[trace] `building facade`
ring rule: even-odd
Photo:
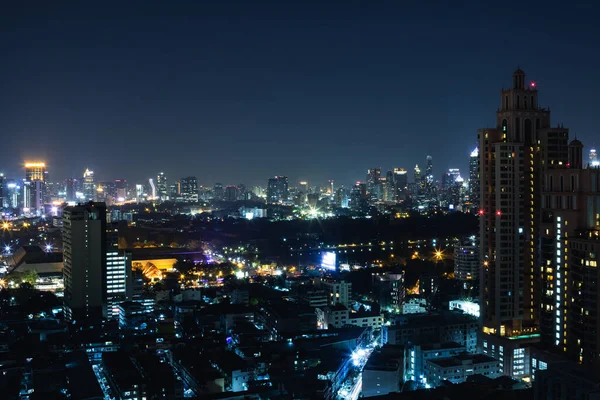
[[[546,171],[567,164],[568,129],[561,127],[550,128],[550,110],[539,106],[536,84],[525,85],[525,72],[519,69],[513,73],[513,87],[501,91],[501,105],[497,112],[496,128],[478,130],[479,144],[480,198],[480,246],[481,250],[480,299],[483,328],[483,340],[494,343],[495,348],[511,349],[503,354],[504,364],[503,373],[508,375],[514,370],[517,376],[526,371],[520,369],[520,352],[523,348],[515,343],[521,338],[527,342],[539,336],[540,276],[539,268],[540,254],[538,246],[541,218],[541,200],[543,176]],[[511,365],[514,350],[519,352],[518,364]]]
[[[85,205],[71,206],[65,208],[63,212],[63,247],[64,267],[63,271],[65,288],[64,295],[65,316],[68,321],[97,321],[103,317],[105,281],[104,268],[106,264],[106,207],[104,203],[90,203]]]

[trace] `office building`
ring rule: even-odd
[[[394,191],[393,195],[395,196],[393,200],[397,201],[404,200],[406,193],[408,189],[408,173],[405,169],[401,168],[394,168],[393,172],[394,182]]]
[[[418,163],[416,166],[415,164],[414,172],[413,176],[414,182],[417,186],[420,186],[422,181],[422,177],[420,167],[419,169]]]
[[[480,198],[480,182],[479,159],[479,150],[477,147],[470,153],[469,164],[469,202],[471,203],[471,207],[477,210],[479,208]]]
[[[237,201],[238,193],[238,188],[235,186],[230,185],[225,188],[225,201],[232,202]]]
[[[65,198],[66,202],[75,202],[76,200],[77,184],[77,180],[74,178],[70,178],[65,180]]]
[[[523,364],[527,342],[539,340],[539,309],[540,305],[539,270],[540,261],[538,249],[541,211],[541,194],[544,171],[567,164],[568,129],[561,126],[550,128],[550,110],[539,106],[536,84],[525,85],[525,72],[519,69],[513,73],[513,86],[501,92],[501,105],[497,112],[496,128],[478,130],[479,145],[480,191],[480,246],[481,252],[480,299],[483,329],[482,345],[487,343],[489,356],[500,359],[499,349],[503,350],[503,374],[519,377],[527,374]]]
[[[222,183],[215,183],[213,187],[213,199],[218,201],[222,201],[224,198],[224,188]]]
[[[454,270],[455,278],[461,281],[471,281],[478,284],[480,260],[479,259],[479,249],[476,242],[475,237],[472,237],[467,239],[459,241],[454,245]]]
[[[104,203],[90,203],[83,205],[65,207],[63,214],[63,230],[64,284],[65,288],[64,297],[64,310],[67,321],[99,321],[103,314],[105,281],[104,280],[104,267],[106,263],[106,207]]]
[[[123,202],[127,200],[127,194],[128,190],[127,181],[124,179],[118,179],[114,181],[114,196],[116,201],[119,202]]]
[[[167,177],[165,173],[164,172],[160,172],[157,176],[156,183],[156,188],[157,192],[158,200],[162,202],[167,201],[169,200],[168,191],[168,186]]]
[[[46,184],[48,175],[46,169],[45,163],[41,162],[27,162],[25,165],[25,179],[22,186],[23,192],[23,212],[27,214],[36,214],[41,215],[44,210],[44,204],[46,200]]]
[[[425,182],[425,188],[428,193],[431,193],[434,189],[434,180],[433,171],[432,156],[428,155],[426,159],[426,168],[424,180]]]
[[[136,200],[138,203],[144,201],[144,190],[143,185],[139,184],[136,184]]]
[[[371,199],[376,200],[380,199],[382,192],[380,186],[381,168],[372,168],[367,170],[366,186],[367,194]]]
[[[180,179],[181,191],[181,196],[184,202],[192,203],[196,203],[199,201],[199,197],[197,180],[195,176],[191,176]]]
[[[87,201],[95,201],[96,197],[96,187],[94,179],[94,172],[86,168],[83,175],[82,185],[84,200]]]
[[[276,176],[268,180],[267,193],[267,203],[274,204],[282,204],[288,201],[288,177],[284,176]]]
[[[349,204],[351,209],[357,212],[365,212],[368,207],[368,202],[367,185],[364,183],[358,182],[352,187],[350,195]]]
[[[596,149],[593,147],[592,147],[589,152],[589,166],[594,167],[599,167],[600,165],[600,160],[598,160],[598,157]]]

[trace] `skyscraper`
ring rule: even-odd
[[[159,201],[163,202],[169,200],[168,191],[168,186],[167,177],[165,173],[164,172],[160,172],[157,176],[156,184],[157,194]]]
[[[94,180],[94,172],[86,168],[83,175],[83,194],[86,201],[94,201],[96,197],[96,186]]]
[[[433,191],[434,180],[433,171],[432,156],[428,155],[426,159],[425,183],[425,188],[427,191],[429,193]]]
[[[600,165],[600,160],[598,160],[598,157],[596,149],[593,147],[592,147],[589,152],[589,165],[593,167],[599,167]]]
[[[233,202],[237,200],[238,191],[237,187],[232,185],[228,185],[225,189],[225,200],[231,202]]]
[[[421,171],[418,165],[419,164],[416,164],[414,170],[414,183],[416,187],[416,188],[420,188],[421,182],[422,182],[422,178]]]
[[[45,186],[47,177],[47,173],[45,163],[41,162],[27,162],[25,165],[25,179],[23,182],[23,212],[26,213],[39,214],[43,213],[45,198]]]
[[[276,176],[268,180],[267,193],[267,203],[276,204],[285,203],[288,199],[288,177],[284,176]]]
[[[77,185],[76,179],[72,178],[68,178],[65,182],[65,189],[66,201],[69,202],[75,202],[76,200],[76,183]]]
[[[366,211],[368,204],[368,200],[367,187],[366,183],[357,182],[351,189],[350,198],[350,208],[355,211],[362,212]]]
[[[100,321],[103,315],[105,282],[104,268],[106,264],[106,207],[104,203],[91,203],[83,205],[66,207],[63,212],[63,248],[64,266],[63,270],[64,280],[64,310],[67,321]]]
[[[538,246],[541,211],[540,199],[544,171],[567,164],[568,128],[550,128],[550,110],[538,107],[538,92],[535,84],[525,85],[525,73],[519,69],[513,73],[513,87],[501,92],[501,105],[497,112],[496,129],[479,129],[479,168],[481,181],[480,236],[481,261],[482,267],[480,275],[480,298],[483,332],[481,345],[485,353],[502,360],[502,370],[504,374],[518,377],[525,375],[526,343],[539,340],[540,273],[538,269],[540,264]]]
[[[480,190],[479,165],[479,150],[477,147],[470,153],[469,164],[469,200],[471,203],[473,208],[477,209],[479,208]]]
[[[373,168],[369,169],[368,168],[366,186],[367,184],[367,193],[370,198],[376,200],[381,198],[378,188],[380,184],[381,172],[381,168]]]
[[[393,172],[394,180],[394,196],[393,200],[397,201],[404,200],[404,195],[408,187],[408,172],[402,168],[394,168]]]
[[[181,178],[180,183],[181,196],[184,202],[195,203],[199,202],[199,197],[197,180],[195,176],[190,176],[183,178]]]
[[[220,201],[224,199],[224,191],[223,184],[221,183],[215,183],[213,187],[213,199]]]
[[[131,254],[123,250],[118,248],[118,224],[113,224],[106,227],[106,268],[103,272],[105,283],[103,290],[103,317],[114,320],[119,318],[119,310],[118,305],[123,302],[132,298],[132,261]]]

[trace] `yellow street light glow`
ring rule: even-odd
[[[3,222],[2,224],[2,228],[5,230],[9,229],[10,226],[8,222]]]

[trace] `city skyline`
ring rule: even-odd
[[[435,177],[450,167],[466,171],[469,153],[475,145],[474,132],[492,118],[498,99],[485,95],[511,83],[504,80],[504,71],[521,66],[544,92],[539,104],[553,108],[556,122],[569,121],[573,134],[589,145],[594,145],[594,97],[598,84],[589,59],[597,26],[586,22],[594,14],[573,6],[563,8],[523,6],[519,15],[536,15],[543,24],[518,25],[518,15],[504,10],[459,9],[448,6],[435,6],[433,12],[417,5],[405,7],[384,4],[377,7],[269,3],[254,9],[238,3],[234,11],[225,5],[174,5],[165,10],[149,3],[142,17],[131,7],[121,7],[122,21],[110,16],[110,8],[99,10],[91,20],[79,8],[26,11],[15,5],[2,15],[9,32],[3,48],[8,56],[0,70],[6,78],[0,118],[5,147],[17,150],[6,154],[2,167],[7,176],[19,176],[24,159],[44,159],[56,178],[78,177],[83,166],[97,171],[99,180],[119,178],[125,170],[129,181],[143,181],[154,166],[172,176],[196,175],[200,182],[261,183],[269,176],[284,174],[292,180],[353,182],[369,167],[406,168],[424,164],[426,155],[433,156]],[[502,53],[501,59],[483,69],[473,67],[481,60]],[[569,25],[565,32],[553,30],[554,22]],[[502,25],[520,26],[513,30],[497,29]],[[171,16],[154,23],[166,11]]]

